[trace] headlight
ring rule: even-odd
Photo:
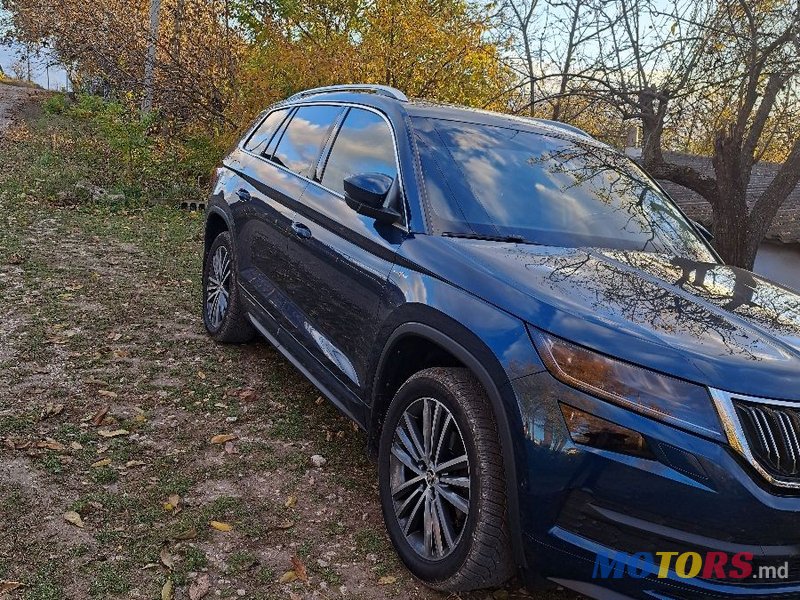
[[[530,332],[539,354],[550,373],[560,381],[574,388],[645,415],[679,427],[718,438],[722,437],[721,425],[707,388],[603,355],[530,327]]]

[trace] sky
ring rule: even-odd
[[[39,55],[31,57],[31,80],[46,88],[48,84],[48,71],[50,89],[59,90],[67,87],[67,74],[63,67],[57,64],[51,64],[57,62],[53,54],[48,51],[42,51]],[[24,48],[18,45],[0,45],[0,66],[8,76],[13,76],[12,66],[22,58],[24,62]],[[0,9],[0,38],[5,32],[2,23],[7,14],[4,10]],[[52,65],[48,69],[47,64]]]

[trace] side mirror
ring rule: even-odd
[[[394,223],[400,218],[400,214],[394,209],[386,206],[388,197],[392,189],[394,182],[393,178],[381,173],[365,173],[351,176],[344,179],[345,202],[356,212],[370,217],[385,223]]]
[[[709,229],[708,229],[703,225],[699,222],[693,220],[692,222],[695,227],[708,242],[712,242],[714,240],[714,236]]]

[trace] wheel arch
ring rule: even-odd
[[[216,206],[210,206],[206,215],[204,233],[204,254],[207,252],[216,237],[221,233],[227,231],[232,233],[232,227],[228,215],[220,208]]]
[[[503,367],[486,344],[461,324],[437,311],[435,317],[435,324],[418,320],[403,323],[395,328],[388,337],[378,360],[376,373],[371,392],[371,406],[368,431],[370,452],[375,455],[384,417],[392,398],[383,393],[387,377],[392,372],[387,366],[395,349],[406,339],[413,337],[420,338],[438,346],[451,355],[474,374],[485,390],[495,416],[505,469],[506,487],[513,555],[518,567],[524,569],[526,564],[521,531],[515,524],[519,517],[519,497],[516,454],[513,432],[514,422],[521,428],[521,418],[516,400]]]

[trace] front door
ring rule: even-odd
[[[379,301],[399,247],[405,236],[403,227],[378,223],[372,218],[357,214],[343,200],[343,179],[357,173],[380,172],[397,179],[398,173],[394,143],[389,124],[380,114],[365,109],[351,108],[331,144],[327,162],[317,168],[316,175],[322,181],[310,183],[302,196],[289,240],[289,259],[296,277],[290,284],[289,294],[297,309],[298,318],[293,334],[304,347],[345,385],[356,393],[364,386],[371,343],[377,333],[376,315]]]

